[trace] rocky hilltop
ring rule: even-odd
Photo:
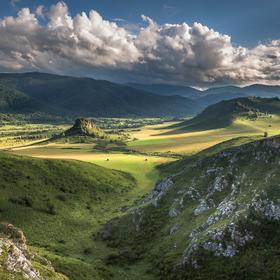
[[[158,279],[279,279],[280,225],[280,136],[277,136],[223,150],[213,155],[183,161],[179,164],[178,173],[170,175],[157,184],[152,193],[140,201],[137,207],[131,209],[129,214],[121,218],[113,220],[101,229],[101,237],[107,241],[109,245],[120,249],[119,255],[115,258],[125,263],[132,263],[136,260],[145,263],[151,273]]]
[[[69,129],[64,132],[65,136],[84,136],[99,137],[105,133],[95,125],[94,121],[84,118],[78,118],[77,120],[76,118],[74,125]]]

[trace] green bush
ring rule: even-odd
[[[57,213],[55,209],[55,206],[52,204],[48,204],[47,207],[47,213],[51,215],[56,215]]]

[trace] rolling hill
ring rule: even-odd
[[[126,116],[143,117],[176,116],[182,116],[191,115],[199,111],[199,106],[195,101],[178,96],[163,96],[149,93],[142,90],[105,81],[86,78],[79,78],[39,73],[26,73],[24,74],[0,74],[0,83],[10,90],[20,92],[41,106],[28,106],[29,112],[39,111],[61,115],[65,115],[77,117],[81,115],[93,117],[122,117]],[[17,107],[11,102],[8,109],[12,111],[17,111]],[[5,96],[9,95],[10,91],[6,91]]]
[[[175,171],[173,162],[168,176],[157,184],[152,192],[143,199],[126,215],[111,221],[102,228],[99,236],[112,247],[120,250],[108,259],[109,264],[121,267],[142,267],[142,277],[152,276],[146,279],[165,279],[180,280],[184,279],[203,280],[213,279],[218,280],[237,280],[242,279],[251,280],[260,279],[264,280],[279,279],[279,272],[280,260],[279,256],[280,208],[279,200],[280,196],[279,184],[280,137],[267,138],[231,148],[216,147],[214,153],[207,152],[199,156],[177,162]]]
[[[188,130],[192,131],[213,129],[226,127],[232,124],[234,120],[240,117],[244,117],[252,120],[256,119],[261,116],[266,116],[269,114],[280,114],[280,100],[277,98],[270,98],[248,97],[243,98],[238,98],[219,102],[219,103],[210,106],[193,118],[177,125],[173,126],[174,128],[178,128],[181,130]]]
[[[13,224],[22,229],[33,252],[37,253],[51,261],[56,270],[68,276],[71,280],[104,279],[109,272],[107,268],[100,263],[103,257],[109,250],[101,244],[94,242],[95,235],[101,224],[107,221],[111,216],[122,214],[122,209],[127,203],[125,195],[136,187],[134,178],[125,173],[108,169],[89,163],[75,161],[38,159],[12,155],[1,151],[0,156],[1,165],[0,174],[0,188],[1,192],[0,203],[0,221]],[[1,278],[1,267],[0,270],[0,279],[21,279],[23,278]],[[0,232],[0,249],[1,247],[1,230]],[[46,279],[57,279],[52,277]]]

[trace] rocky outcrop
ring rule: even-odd
[[[26,243],[26,239],[22,231],[17,229],[13,225],[9,224],[0,224],[0,279],[4,274],[7,279],[21,279],[48,280],[65,280],[69,279],[61,274],[56,273],[54,269],[49,261],[35,254],[30,252]],[[42,274],[38,267],[44,267],[44,271]],[[47,270],[47,275],[48,276],[44,275]],[[35,266],[35,262],[36,264],[36,269]]]
[[[74,125],[69,129],[64,132],[64,135],[67,136],[85,136],[98,137],[103,134],[105,133],[95,125],[94,121],[84,118],[78,118],[77,120],[76,118]]]
[[[22,244],[16,243],[6,238],[0,238],[0,254],[2,258],[2,265],[9,273],[13,274],[20,273],[24,278],[29,279],[41,280],[45,279],[41,276],[39,271],[34,268],[31,262],[28,258],[29,258],[28,253],[26,249]]]
[[[146,203],[150,203],[154,205],[155,206],[157,206],[159,202],[167,193],[173,185],[173,181],[171,177],[168,177],[158,182],[151,193],[144,198],[144,199],[139,202],[139,205]]]

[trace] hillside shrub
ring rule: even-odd
[[[33,204],[33,202],[31,198],[29,197],[23,197],[19,198],[10,198],[9,200],[11,203],[23,206],[32,208]]]

